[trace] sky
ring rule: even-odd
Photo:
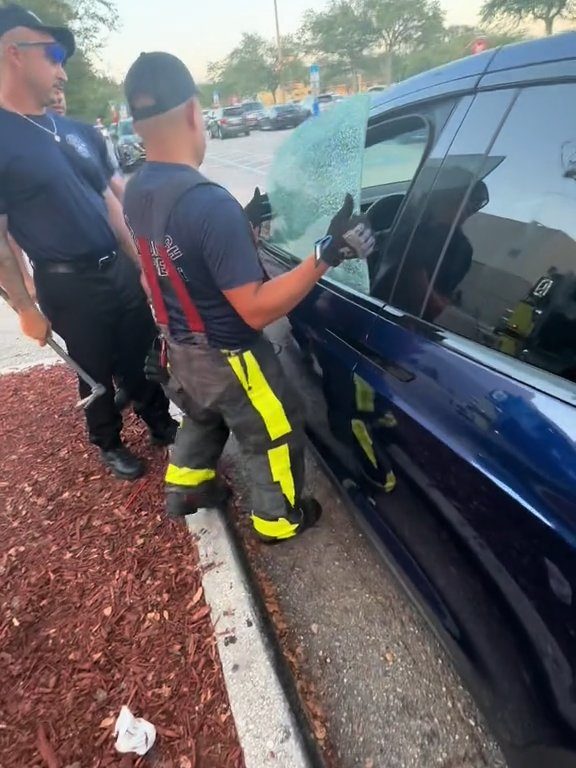
[[[204,79],[208,62],[221,59],[237,44],[243,32],[257,32],[270,39],[275,39],[274,0],[160,0],[156,2],[144,2],[140,0],[117,0],[120,22],[119,30],[111,34],[101,57],[102,68],[117,78],[122,79],[131,63],[141,51],[160,50],[168,51],[182,58],[199,82]],[[294,33],[300,25],[304,13],[307,9],[322,10],[327,4],[326,0],[277,0],[281,34]],[[475,24],[482,0],[441,0],[449,24]]]

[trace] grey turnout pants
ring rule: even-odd
[[[217,349],[208,345],[203,334],[193,334],[186,343],[168,342],[170,371],[168,393],[185,413],[171,453],[165,479],[167,493],[185,493],[195,508],[215,506],[223,496],[217,476],[217,464],[230,433],[234,434],[242,451],[250,477],[252,501],[252,522],[257,533],[275,540],[288,539],[296,534],[301,520],[300,502],[304,481],[304,442],[303,409],[289,382],[270,342],[263,335],[248,349],[230,351]]]

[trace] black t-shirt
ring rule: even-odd
[[[187,191],[180,197],[167,218],[166,230],[163,234],[165,247],[186,285],[190,296],[204,324],[209,343],[217,348],[234,349],[249,346],[260,334],[246,324],[225,297],[223,291],[260,281],[264,278],[249,222],[239,202],[223,188],[210,184],[202,184]],[[165,191],[172,181],[177,184],[188,177],[204,178],[184,165],[149,162],[129,181],[125,202],[125,212],[129,226],[136,238],[141,237],[154,209],[162,210]],[[184,341],[190,332],[180,304],[175,297],[169,278],[161,274],[159,280],[169,317],[170,333],[175,340]]]
[[[57,115],[34,116],[33,120],[51,131],[55,124],[61,140],[57,142],[49,133],[16,114],[0,108],[0,214],[8,215],[8,229],[16,241],[33,261],[67,261],[89,256],[104,255],[116,249],[117,242],[108,220],[108,215],[103,193],[110,177],[105,169],[95,130],[91,127]]]

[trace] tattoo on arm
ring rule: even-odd
[[[2,285],[8,295],[13,306],[19,312],[34,307],[34,303],[27,290],[21,270],[17,259],[10,245],[8,238],[8,227],[7,216],[0,214],[0,285]]]

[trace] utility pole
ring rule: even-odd
[[[283,59],[281,39],[279,22],[278,7],[277,0],[274,0],[275,25],[276,29],[276,35],[278,55],[278,68],[279,76],[282,77],[283,65]],[[282,104],[284,101],[284,93],[283,88],[281,83],[279,88],[280,92],[280,100]]]

